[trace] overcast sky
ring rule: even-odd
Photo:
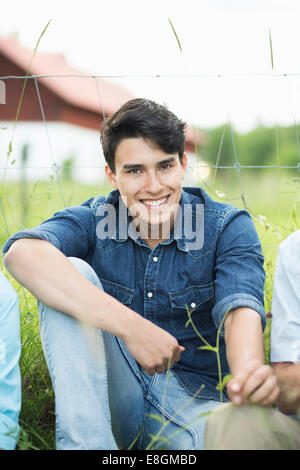
[[[0,0],[0,35],[18,34],[20,42],[33,49],[40,34],[48,21],[52,20],[40,43],[39,51],[62,52],[69,63],[85,71],[99,75],[136,76],[113,79],[129,89],[137,96],[145,96],[167,104],[177,115],[191,123],[207,127],[222,123],[230,118],[240,130],[246,130],[261,120],[267,124],[282,123],[293,124],[293,117],[300,118],[300,30],[299,26],[300,10],[300,0],[108,0],[62,1],[54,0],[36,1]],[[168,20],[170,18],[176,30],[182,49],[181,53]],[[272,70],[269,38],[269,29],[272,36],[274,66]],[[181,75],[181,77],[145,78],[144,75]],[[294,77],[275,77],[270,74],[299,74]],[[204,77],[194,75],[210,75]]]

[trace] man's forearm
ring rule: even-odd
[[[21,239],[14,243],[5,257],[5,265],[12,275],[45,305],[69,315],[91,326],[108,332],[123,339],[129,351],[140,365],[151,375],[155,373],[162,373],[176,361],[180,361],[180,354],[184,349],[172,335],[143,317],[100,289],[82,275],[64,255],[52,245],[46,241],[34,239]]]
[[[280,390],[280,394],[276,402],[281,411],[288,414],[293,414],[298,412],[300,408],[300,364],[286,363],[274,363],[272,365],[274,370],[277,377],[278,382]]]
[[[20,239],[13,244],[4,259],[5,266],[11,274],[37,298],[43,303],[52,308],[63,312],[90,325],[112,333],[117,336],[122,337],[125,332],[129,321],[139,314],[137,314],[97,287],[80,273],[72,264],[65,255],[48,242],[36,239]]]
[[[276,401],[279,394],[279,389],[276,377],[271,367],[264,364],[264,350],[263,335],[260,317],[258,313],[251,309],[247,308],[238,308],[229,313],[224,325],[227,356],[228,362],[233,378],[227,385],[227,389],[230,399],[237,405],[250,403],[268,406]]]
[[[249,361],[255,359],[259,360],[264,365],[264,350],[263,335],[260,315],[255,311],[249,308],[239,308],[229,312],[224,324],[226,348],[227,359],[232,375],[234,376],[241,370],[242,370]]]

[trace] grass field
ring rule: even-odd
[[[244,201],[252,216],[262,242],[267,276],[265,291],[265,307],[267,313],[271,308],[273,277],[278,244],[292,232],[298,228],[299,214],[299,178],[297,173],[284,173],[274,168],[255,173],[244,170],[241,174],[243,190],[240,184],[237,172],[220,170],[212,186],[213,175],[205,182],[198,182],[214,199],[230,203],[240,208],[244,207]],[[38,311],[36,301],[33,296],[16,282],[3,267],[1,261],[0,267],[18,292],[20,300],[22,351],[20,363],[22,378],[22,388],[23,398],[20,419],[21,429],[21,437],[18,445],[19,449],[55,449],[55,423],[53,390],[40,343]],[[10,235],[24,227],[29,228],[37,225],[64,206],[58,186],[53,177],[47,182],[38,182],[24,187],[18,183],[7,184],[2,188],[1,205],[0,245],[2,246]],[[62,190],[66,206],[79,204],[91,197],[101,194],[106,194],[112,189],[107,185],[90,187],[70,182],[63,182]],[[265,336],[266,361],[269,361],[270,333],[270,320],[268,320]]]

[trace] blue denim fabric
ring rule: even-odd
[[[150,449],[200,450],[204,449],[204,436],[207,413],[219,405],[217,401],[191,398],[178,381],[172,370],[162,374],[149,375],[137,364],[120,339],[107,332],[82,324],[70,316],[39,303],[41,334],[42,342],[55,393],[56,425],[57,450],[104,450],[129,449]],[[87,263],[77,258],[68,258],[84,276],[102,290],[102,287],[97,275]],[[151,436],[156,436],[156,441],[152,440]]]
[[[21,346],[20,337],[20,324],[18,296],[12,286],[0,271],[0,449],[11,450],[15,449],[18,438],[19,428],[18,421],[21,405],[21,380],[19,367],[18,363],[20,355]]]
[[[215,389],[219,381],[217,358],[214,351],[199,348],[205,345],[190,323],[186,325],[188,318],[186,306],[192,309],[192,319],[197,330],[212,346],[216,345],[218,327],[221,331],[219,345],[222,376],[229,373],[225,350],[224,331],[220,327],[227,310],[239,307],[250,307],[261,316],[263,328],[265,327],[264,296],[265,276],[260,242],[249,212],[212,200],[203,189],[186,187],[182,189],[181,206],[191,204],[193,208],[193,218],[196,219],[196,204],[204,204],[204,243],[200,249],[191,249],[184,232],[172,232],[170,238],[158,244],[153,251],[141,238],[134,239],[129,232],[120,234],[118,225],[113,237],[102,239],[97,236],[97,226],[105,216],[97,216],[101,207],[111,203],[119,210],[119,190],[112,191],[106,198],[102,196],[90,199],[79,206],[64,209],[37,227],[19,232],[10,238],[3,248],[4,253],[16,239],[27,237],[47,240],[69,257],[75,257],[85,260],[96,272],[105,291],[127,306],[175,336],[185,349],[179,362],[174,365],[173,371],[178,380],[190,395],[195,394],[200,398],[219,400],[219,391]],[[131,220],[128,214],[128,225]]]

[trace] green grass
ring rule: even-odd
[[[20,301],[22,352],[20,362],[22,381],[22,408],[20,416],[21,436],[18,446],[19,449],[55,449],[55,428],[54,397],[50,378],[43,354],[40,340],[38,311],[36,300],[32,295],[17,283],[3,267],[2,262],[0,268],[12,283],[19,295]],[[267,276],[265,291],[265,302],[266,312],[271,310],[273,278],[278,244],[292,232],[298,228],[299,214],[298,174],[266,170],[259,173],[244,170],[241,174],[245,199],[252,216],[262,242]],[[25,227],[29,228],[37,225],[64,207],[56,181],[51,177],[48,182],[39,182],[29,185],[25,194],[18,183],[6,184],[1,195],[1,208],[0,243],[2,247],[8,236]],[[242,193],[236,173],[232,171],[219,170],[213,188],[208,182],[199,182],[208,193],[218,200],[230,203],[238,207],[243,208]],[[101,194],[106,194],[112,189],[107,185],[90,187],[69,182],[63,182],[63,193],[67,206],[79,204],[91,197]],[[265,332],[265,341],[266,361],[269,362],[270,344],[270,320],[268,320]],[[24,213],[24,200],[28,201],[27,213]]]
[[[12,283],[19,296],[21,320],[21,337],[22,349],[20,363],[22,382],[22,407],[20,415],[20,423],[22,430],[20,440],[18,444],[18,449],[55,449],[55,427],[54,398],[52,386],[47,366],[44,357],[41,344],[39,330],[39,317],[36,299],[25,289],[16,282],[3,266],[1,259],[0,268]],[[23,228],[29,228],[37,225],[47,218],[52,216],[54,212],[63,208],[62,200],[56,184],[52,178],[50,181],[33,184],[28,187],[28,213],[25,219],[22,208],[23,204],[22,195],[18,184],[7,184],[2,194],[4,213],[1,214],[0,239],[0,245],[3,246],[8,236]],[[79,204],[86,200],[99,194],[106,194],[110,188],[106,185],[94,187],[69,183],[63,183],[63,190],[67,206]]]

